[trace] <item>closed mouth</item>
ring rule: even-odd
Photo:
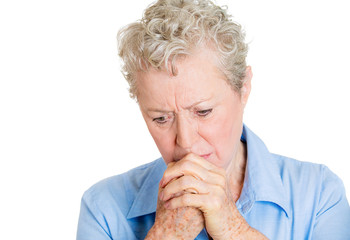
[[[204,154],[199,156],[205,159],[208,159],[210,157],[211,153],[207,154]]]

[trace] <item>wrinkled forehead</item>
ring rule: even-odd
[[[137,84],[138,102],[141,104],[176,105],[187,106],[194,102],[213,98],[217,96],[222,96],[227,90],[231,90],[230,86],[227,82],[225,75],[221,72],[213,60],[213,56],[208,52],[204,51],[178,60],[176,63],[177,74],[175,75],[170,73],[164,69],[149,68],[148,71],[138,71],[136,78]]]

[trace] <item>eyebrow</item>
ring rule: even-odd
[[[145,109],[149,112],[153,112],[166,113],[170,113],[174,111],[164,110],[153,108],[148,108],[150,109]],[[195,102],[189,106],[185,107],[184,109],[188,110],[189,109],[190,109],[199,104],[206,101],[210,100],[210,98],[206,99],[203,99],[196,102]]]

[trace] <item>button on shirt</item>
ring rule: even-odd
[[[236,203],[238,209],[249,225],[262,233],[270,239],[292,239],[339,240],[350,239],[350,209],[342,182],[336,175],[323,165],[297,161],[293,159],[270,153],[262,141],[250,130],[244,125],[241,140],[246,142],[247,148],[247,165],[244,183],[240,198]],[[77,240],[125,240],[144,239],[148,231],[154,225],[159,182],[166,168],[165,161],[162,158],[131,170],[123,174],[108,178],[96,184],[85,192],[82,199],[77,236]],[[209,238],[204,228],[196,239],[200,240]]]

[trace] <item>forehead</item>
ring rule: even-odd
[[[147,72],[139,72],[137,75],[138,101],[141,106],[170,108],[177,107],[185,107],[199,101],[218,98],[223,95],[227,91],[233,91],[227,81],[225,75],[221,72],[216,63],[216,57],[213,52],[204,50],[204,51],[194,53],[194,54],[178,60],[176,63],[177,75],[175,76],[171,75],[168,71],[162,69],[162,71],[152,68]]]

